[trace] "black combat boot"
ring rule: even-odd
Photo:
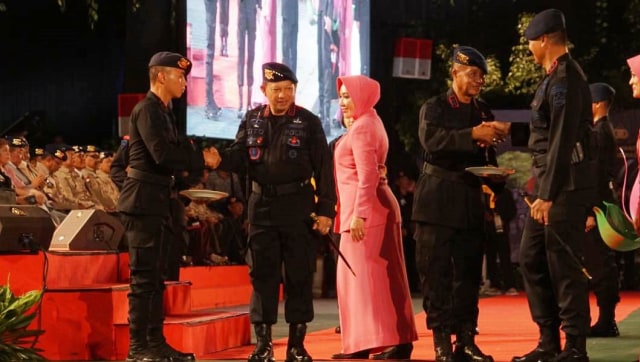
[[[163,327],[155,327],[153,328],[149,328],[148,333],[148,352],[154,355],[163,358],[162,361],[177,362],[188,362],[195,361],[195,355],[192,353],[184,353],[175,349],[167,343],[163,333]],[[150,361],[144,360],[144,362],[152,362]]]
[[[152,356],[149,356],[147,345],[147,332],[146,328],[144,329],[130,329],[130,337],[129,350],[126,358],[126,362],[164,362],[164,359],[160,359],[160,357],[157,359],[152,359]]]
[[[288,341],[286,358],[285,362],[313,362],[312,358],[304,348],[304,340],[306,333],[307,328],[306,324],[289,324],[289,336]]]
[[[560,336],[558,328],[553,328],[545,327],[540,329],[540,337],[536,348],[523,356],[517,356],[512,358],[511,362],[544,362],[551,361],[560,351]]]
[[[437,328],[433,330],[433,335],[435,355],[435,362],[453,362],[453,348],[451,340],[451,332],[445,329]]]
[[[454,355],[455,361],[466,362],[494,362],[493,356],[485,355],[478,347],[475,343],[475,326],[467,325],[462,327],[458,333],[456,333],[456,339]]]
[[[594,325],[590,327],[589,337],[618,337],[620,334],[617,325],[615,321],[615,303],[608,303],[599,306],[599,314],[598,321]]]
[[[587,354],[586,347],[586,336],[581,336],[566,334],[566,340],[565,345],[563,351],[554,358],[549,361],[554,362],[589,362],[589,358]]]
[[[271,325],[265,324],[255,324],[254,327],[257,342],[254,351],[250,354],[248,358],[248,362],[275,362],[273,351],[271,332]]]

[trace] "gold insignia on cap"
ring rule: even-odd
[[[456,55],[456,59],[461,63],[467,65],[468,65],[469,57],[461,52],[458,52]]]
[[[57,149],[54,154],[54,156],[60,159],[63,159],[65,155],[65,154],[62,150],[58,149]]]
[[[189,67],[190,63],[190,61],[185,58],[180,58],[177,63],[179,67],[183,69],[187,69]]]
[[[268,80],[273,80],[274,78],[274,71],[270,69],[264,69],[264,77]]]
[[[86,147],[86,151],[89,152],[96,152],[96,146],[92,145],[87,145]]]
[[[38,156],[44,155],[44,149],[40,148],[35,148],[34,150],[34,154]]]

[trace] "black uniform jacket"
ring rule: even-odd
[[[480,179],[472,174],[465,171],[466,167],[493,165],[497,165],[494,147],[485,148],[479,147],[471,138],[472,128],[484,121],[493,120],[493,116],[487,104],[477,98],[468,104],[459,102],[454,92],[450,91],[430,99],[421,107],[419,123],[419,138],[425,153],[425,166],[416,186],[414,197],[412,219],[415,221],[463,229],[480,228],[483,224],[483,198]]]
[[[240,173],[248,167],[248,175],[253,188],[248,203],[249,220],[252,224],[265,225],[284,225],[310,220],[310,214],[314,211],[317,215],[333,218],[335,214],[336,196],[331,154],[319,119],[306,109],[293,105],[284,116],[274,116],[267,105],[263,105],[247,112],[240,125],[234,143],[222,153],[222,161],[219,167],[224,170]],[[315,190],[309,181],[312,176],[315,180]]]
[[[596,120],[594,128],[597,138],[598,152],[597,156],[598,178],[597,190],[598,198],[597,202],[595,206],[603,207],[602,201],[606,201],[613,204],[616,201],[614,197],[614,192],[611,188],[615,179],[617,172],[617,152],[616,142],[614,134],[614,128],[607,115]]]
[[[530,132],[529,147],[533,153],[533,163],[536,182],[534,192],[540,199],[554,201],[561,191],[577,190],[596,187],[596,141],[592,126],[591,96],[586,78],[581,68],[567,53],[558,58],[538,87],[531,105],[532,117],[530,124]]]
[[[170,211],[170,198],[173,192],[174,182],[173,174],[178,170],[184,170],[190,172],[196,172],[204,170],[204,163],[202,152],[196,149],[188,140],[179,141],[175,125],[175,119],[173,114],[154,93],[148,92],[146,97],[135,106],[132,112],[130,122],[130,137],[128,145],[128,163],[130,169],[122,187],[118,203],[118,211],[131,214],[168,216]]]

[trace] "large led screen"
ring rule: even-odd
[[[187,101],[187,135],[226,139],[234,139],[239,123],[246,110],[267,102],[260,89],[262,79],[261,64],[274,61],[285,63],[293,69],[299,80],[295,103],[310,110],[321,118],[328,141],[345,131],[341,126],[335,81],[339,75],[369,74],[369,0],[188,0],[187,5],[187,54],[194,64],[188,80]]]

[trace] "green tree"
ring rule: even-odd
[[[512,47],[510,59],[510,68],[506,80],[505,92],[508,94],[517,95],[532,96],[536,90],[538,82],[541,80],[544,74],[540,67],[532,62],[527,40],[524,38],[524,31],[534,15],[529,13],[520,14],[517,28],[520,35],[520,40],[518,44]]]

